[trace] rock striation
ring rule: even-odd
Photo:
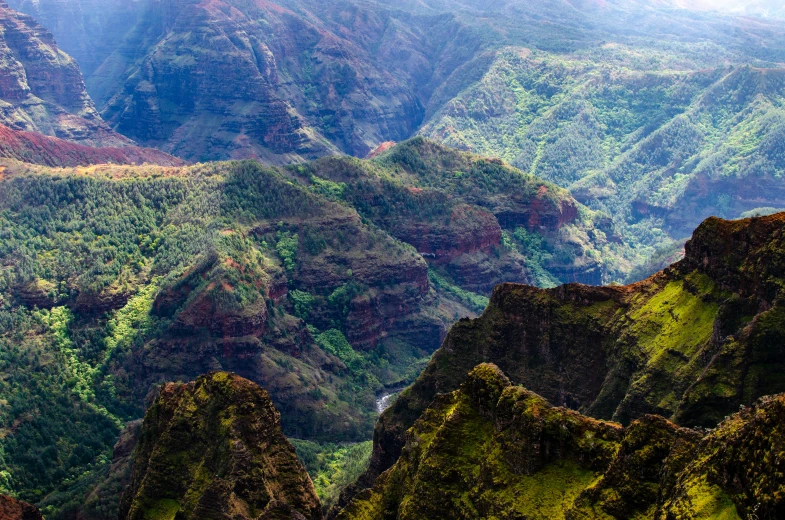
[[[342,152],[364,156],[383,141],[405,139],[414,133],[422,113],[420,102],[405,81],[377,63],[370,53],[380,38],[391,39],[383,47],[393,46],[399,29],[385,10],[361,9],[349,2],[279,4],[239,0],[205,1],[166,0],[162,2],[147,2],[136,26],[118,48],[93,74],[94,93],[103,105],[102,115],[120,132],[140,142],[192,160],[257,157],[278,164]]]
[[[437,518],[563,519],[570,520],[641,518],[661,519],[748,518],[772,519],[781,517],[785,503],[782,493],[782,470],[776,462],[782,456],[785,395],[766,398],[723,421],[713,432],[681,428],[660,416],[645,415],[623,428],[620,424],[592,419],[567,408],[553,406],[540,396],[514,384],[493,364],[482,364],[473,369],[459,389],[437,397],[407,433],[405,446],[398,461],[336,516],[340,519]]]
[[[165,384],[146,415],[135,451],[132,481],[124,493],[120,509],[120,519],[170,518],[195,519],[205,518],[262,519],[284,518],[317,520],[322,518],[321,507],[309,477],[280,428],[280,416],[267,393],[255,384],[236,375],[220,372],[203,376],[190,384]]]
[[[57,47],[53,35],[29,16],[14,11],[4,2],[0,2],[0,58],[2,65],[2,75],[0,79],[0,123],[16,130],[32,131],[91,146],[125,146],[133,144],[130,140],[112,131],[101,118],[87,92],[77,63]]]
[[[687,246],[685,259],[645,281],[625,287],[589,287],[575,284],[547,290],[507,283],[496,288],[488,308],[480,318],[456,323],[422,375],[381,417],[375,429],[375,445],[371,468],[360,486],[366,485],[396,461],[405,444],[405,433],[438,394],[448,393],[459,387],[466,373],[479,362],[494,362],[510,377],[555,404],[601,419],[628,424],[648,414],[658,414],[682,426],[713,427],[742,406],[750,406],[760,397],[785,391],[782,340],[785,324],[781,298],[782,292],[785,213],[734,222],[710,218],[697,229]]]
[[[536,272],[547,272],[550,279],[562,282],[576,281],[599,284],[612,273],[598,259],[613,237],[603,220],[583,207],[579,215],[579,204],[563,189],[530,176],[500,161],[450,149],[428,139],[417,137],[391,147],[369,162],[343,158],[325,158],[290,169],[299,181],[318,190],[331,186],[364,217],[370,220],[396,238],[412,245],[428,262],[466,290],[488,295],[499,282],[512,281],[537,284]],[[522,233],[533,238],[532,243],[521,243],[514,238]],[[535,258],[547,251],[546,258],[538,262]]]
[[[0,520],[44,520],[38,509],[34,506],[7,496],[0,495]]]

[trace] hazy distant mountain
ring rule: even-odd
[[[688,9],[696,9],[711,10],[738,15],[757,16],[777,18],[785,18],[785,4],[780,0],[674,0],[675,3],[681,7]]]
[[[109,146],[131,145],[131,140],[112,131],[101,119],[87,92],[77,63],[58,47],[51,33],[29,16],[10,9],[4,2],[0,1],[0,123],[16,130],[36,132],[88,145]]]

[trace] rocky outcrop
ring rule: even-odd
[[[766,398],[725,421],[713,432],[681,428],[659,416],[645,415],[625,428],[618,424],[595,420],[565,408],[554,407],[538,395],[512,383],[495,365],[483,364],[473,369],[457,391],[439,395],[407,432],[405,446],[396,464],[378,478],[373,488],[361,492],[336,517],[345,520],[437,518],[452,519],[492,518],[562,519],[571,520],[643,518],[747,518],[751,513],[762,519],[780,518],[785,504],[781,491],[782,470],[769,462],[782,456],[784,395]]]
[[[185,163],[179,159],[157,150],[133,146],[98,148],[85,146],[42,134],[13,130],[4,125],[0,124],[0,157],[18,160],[24,162],[56,167],[64,167],[83,166],[99,164],[128,164],[132,165],[151,164],[166,166],[180,166]]]
[[[113,455],[107,472],[102,474],[95,486],[86,495],[83,500],[77,516],[83,520],[108,520],[117,518],[120,499],[123,492],[132,483],[133,455],[140,437],[143,421],[139,419],[128,423],[113,448]]]
[[[81,498],[79,487],[68,495],[55,493],[69,471],[84,473],[115,443],[121,421],[141,416],[150,389],[169,381],[190,381],[209,371],[228,370],[265,387],[280,413],[283,432],[296,438],[329,442],[368,440],[377,417],[376,393],[408,384],[443,339],[455,317],[474,316],[486,303],[477,295],[465,294],[436,272],[446,264],[429,263],[414,247],[393,237],[379,223],[396,215],[409,222],[424,221],[430,229],[455,228],[458,254],[468,287],[479,286],[485,273],[511,272],[518,280],[527,275],[522,257],[492,245],[501,233],[491,209],[461,200],[467,191],[493,191],[492,174],[509,181],[522,196],[536,196],[542,184],[504,165],[442,150],[443,166],[406,170],[380,156],[377,163],[345,158],[276,169],[248,161],[177,167],[109,165],[55,169],[8,160],[2,166],[0,200],[7,230],[0,253],[9,284],[0,288],[3,305],[27,318],[5,336],[38,345],[61,385],[30,397],[31,407],[86,410],[110,424],[91,456],[70,456],[96,421],[79,419],[62,435],[70,440],[53,448],[33,436],[35,449],[62,456],[62,464],[35,483],[24,483],[20,494],[39,489],[53,500],[44,504],[56,511]],[[40,465],[17,449],[7,459],[14,475],[35,473]],[[39,360],[32,356],[6,367],[18,378],[33,377]],[[46,424],[55,430],[73,413],[58,410]],[[560,189],[546,185],[546,198],[564,195]],[[486,242],[481,233],[487,227],[496,238]],[[502,188],[490,194],[507,204]],[[464,180],[457,172],[479,170]],[[315,175],[328,166],[335,170],[321,177]],[[119,418],[115,421],[102,414],[104,409]],[[449,253],[448,243],[432,242]],[[96,511],[104,499],[95,494]],[[452,159],[460,161],[455,169],[448,168]]]
[[[51,33],[34,21],[32,17],[21,14],[9,8],[5,2],[0,2],[0,55],[3,65],[3,72],[0,78],[0,123],[16,130],[32,131],[91,146],[124,146],[132,144],[130,140],[112,131],[101,119],[88,95],[78,66],[75,61],[58,48]]]
[[[556,404],[596,417],[628,424],[647,414],[658,414],[685,426],[712,427],[741,406],[749,406],[759,397],[785,391],[782,343],[783,315],[781,304],[783,237],[785,213],[767,217],[730,222],[712,218],[699,227],[687,245],[685,260],[643,282],[625,287],[594,287],[570,285],[548,290],[510,284],[497,287],[482,318],[456,323],[420,378],[383,414],[376,426],[374,454],[369,472],[361,487],[394,463],[405,443],[405,431],[437,395],[456,389],[472,366],[485,360],[498,364],[512,380],[521,383]]]
[[[456,204],[450,211],[449,220],[444,224],[403,220],[389,224],[394,235],[411,244],[425,257],[440,263],[448,262],[462,255],[478,252],[488,254],[494,249],[500,247],[502,235],[500,226],[493,214],[482,208],[465,204]]]
[[[145,0],[8,0],[8,4],[13,8],[31,16],[54,34],[60,48],[76,60],[84,76],[88,79],[122,42],[127,33],[133,28],[141,13],[140,4]]]
[[[58,293],[56,284],[39,278],[26,283],[18,284],[15,291],[15,296],[25,305],[29,307],[37,307],[41,309],[49,309],[62,302],[63,298]]]
[[[280,417],[268,394],[254,383],[229,373],[213,373],[188,384],[168,384],[162,387],[157,398],[146,414],[135,452],[132,482],[123,495],[119,518],[129,520],[156,517],[195,519],[201,518],[270,519],[279,518],[322,519],[321,507],[309,477],[280,428]]]
[[[449,277],[455,284],[466,290],[487,294],[498,284],[508,281],[535,283],[534,270],[549,272],[552,281],[599,283],[610,274],[593,253],[603,247],[613,235],[601,218],[579,215],[577,202],[564,190],[527,175],[501,162],[449,149],[425,138],[414,138],[390,148],[368,162],[338,158],[325,158],[292,170],[297,179],[317,190],[326,190],[325,181],[336,184],[332,187],[364,217],[369,219],[396,238],[412,245],[427,261]],[[522,233],[532,238],[527,242],[516,238]],[[536,257],[544,257],[543,265],[537,264]]]
[[[7,496],[0,495],[0,520],[44,520],[38,509],[34,506]]]
[[[674,485],[658,514],[658,519],[687,518],[690,511],[703,509],[708,516],[719,517],[722,512],[732,517],[734,506],[739,518],[757,517],[762,520],[781,518],[785,513],[785,498],[783,494],[783,456],[783,440],[785,420],[785,395],[764,397],[753,405],[726,419],[698,445],[698,455],[693,457],[686,469],[676,474],[670,469],[667,475]],[[682,454],[683,459],[690,459]]]
[[[404,139],[413,133],[423,110],[411,88],[372,58],[363,35],[378,41],[391,14],[363,8],[364,23],[347,24],[341,13],[348,15],[359,8],[347,2],[308,6],[311,12],[303,12],[303,6],[230,0],[195,2],[169,0],[144,4],[138,24],[119,48],[94,74],[111,94],[95,93],[107,102],[101,114],[121,132],[147,145],[155,146],[191,160],[258,157],[277,164],[331,154],[341,151],[363,156],[383,141]],[[143,49],[123,47],[142,40],[156,43]],[[125,56],[134,52],[141,60],[128,60]]]

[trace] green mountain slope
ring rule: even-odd
[[[359,485],[367,484],[395,462],[404,447],[405,432],[438,394],[455,390],[472,367],[481,362],[494,362],[513,379],[555,403],[600,419],[615,420],[626,424],[646,414],[658,414],[685,426],[713,427],[727,415],[765,396],[785,390],[782,361],[782,313],[780,298],[783,276],[782,265],[784,213],[740,221],[707,220],[698,228],[686,248],[686,259],[645,281],[625,287],[591,287],[572,285],[546,290],[510,284],[497,287],[488,308],[480,318],[457,323],[418,380],[382,416],[376,426],[374,452],[371,468]]]
[[[683,238],[709,214],[733,218],[760,207],[781,207],[782,140],[785,75],[782,69],[757,69],[749,67],[706,69],[687,56],[606,44],[603,48],[568,56],[547,55],[515,47],[500,52],[484,78],[446,105],[420,132],[450,145],[505,159],[523,170],[568,188],[580,201],[597,210],[612,214],[626,240],[642,251],[666,240]]]
[[[221,372],[200,377],[194,383],[165,385],[146,414],[134,454],[132,482],[124,493],[119,519],[202,519],[220,515],[237,519],[322,518],[321,507],[311,482],[294,449],[281,432],[279,416],[268,394],[256,385],[235,375]]]
[[[253,162],[212,163],[186,167],[104,165],[57,169],[3,160],[0,196],[0,295],[0,393],[5,404],[0,407],[0,487],[42,507],[45,515],[102,515],[107,491],[90,491],[110,474],[111,452],[126,422],[140,418],[150,389],[166,381],[188,381],[213,370],[230,370],[265,387],[281,413],[284,432],[301,440],[330,443],[369,440],[377,415],[377,393],[412,382],[455,320],[482,312],[494,280],[515,279],[525,282],[607,276],[611,266],[596,259],[617,247],[597,228],[604,224],[561,189],[497,162],[450,150],[419,138],[370,161],[336,158],[288,168],[268,168]]]
[[[465,290],[487,294],[499,283],[517,278],[542,287],[573,281],[595,284],[618,277],[627,267],[625,260],[628,251],[617,237],[609,219],[575,203],[567,191],[510,167],[500,161],[458,152],[422,138],[415,138],[392,148],[370,162],[335,157],[288,169],[300,180],[318,191],[329,193],[347,202],[363,216],[398,239],[413,245],[429,262],[431,267]]]
[[[99,10],[92,0],[13,0],[12,5],[41,19],[82,63],[89,92],[113,128],[143,144],[192,160],[255,158],[279,165],[343,153],[363,157],[383,142],[405,140],[417,134],[485,156],[499,157],[523,170],[567,188],[580,201],[614,221],[617,236],[629,247],[616,278],[638,278],[657,269],[652,257],[672,257],[695,226],[711,215],[734,218],[746,212],[785,208],[785,197],[780,187],[785,22],[772,18],[735,17],[702,10],[685,9],[683,3],[644,1],[566,2],[559,0],[473,2],[454,0],[376,2],[291,0],[263,3],[242,0],[188,1],[112,0]]]
[[[569,519],[675,518],[706,519],[777,518],[785,511],[778,471],[770,466],[770,457],[782,456],[783,395],[766,399],[724,421],[713,433],[680,428],[660,417],[647,415],[624,428],[618,424],[594,420],[571,410],[551,406],[541,396],[513,384],[496,366],[485,364],[474,368],[459,390],[438,396],[406,434],[406,445],[399,461],[378,479],[374,487],[361,493],[336,517],[340,519],[433,518],[458,519],[488,518]]]

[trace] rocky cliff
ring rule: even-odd
[[[139,21],[124,43],[93,74],[94,95],[104,106],[102,114],[117,130],[147,145],[154,146],[193,160],[256,157],[278,163],[342,152],[363,156],[383,141],[404,139],[413,133],[421,117],[422,106],[404,77],[395,75],[372,55],[378,47],[391,48],[406,37],[408,32],[384,9],[359,8],[349,2],[312,3],[284,2],[278,4],[241,1],[167,1],[146,3]]]
[[[165,167],[108,165],[57,168],[1,160],[0,219],[6,233],[0,243],[0,344],[9,345],[0,358],[0,389],[12,405],[0,409],[0,427],[17,432],[0,439],[8,469],[22,498],[40,506],[46,515],[72,509],[84,515],[113,506],[103,499],[114,484],[85,498],[86,483],[65,478],[78,473],[92,480],[110,472],[110,454],[124,423],[140,418],[150,389],[163,382],[189,381],[209,371],[228,370],[265,387],[280,413],[285,434],[314,442],[359,441],[370,439],[377,416],[376,396],[414,381],[455,320],[482,312],[493,282],[506,280],[533,281],[537,255],[562,251],[562,265],[588,263],[610,246],[597,232],[595,216],[578,205],[565,191],[496,161],[449,150],[423,138],[399,145],[372,161],[327,157],[314,163],[275,169],[248,161]],[[509,228],[501,216],[515,213],[521,223]],[[42,440],[49,434],[63,439],[54,449]],[[41,150],[42,158],[72,158]],[[51,371],[40,371],[41,360],[51,360]],[[86,448],[80,438],[100,439]],[[558,263],[542,259],[549,270]]]
[[[85,73],[90,93],[114,128],[140,142],[192,160],[258,157],[278,164],[340,152],[363,156],[385,141],[406,139],[414,134],[432,94],[457,69],[473,58],[485,38],[448,15],[416,16],[396,8],[347,0],[287,0],[278,2],[166,0],[162,2],[114,0],[97,5],[93,0],[41,1],[13,0],[12,5],[34,16],[54,32],[68,52],[77,57]],[[466,82],[460,75],[451,84],[456,89]]]
[[[98,114],[92,101],[88,95],[77,63],[58,48],[52,34],[30,17],[10,9],[5,2],[0,2],[0,59],[2,63],[2,76],[0,80],[0,123],[16,130],[32,131],[92,146],[123,146],[131,144],[130,140],[110,130]]]
[[[613,220],[619,231],[598,230],[631,246],[617,253],[626,274],[634,263],[650,274],[646,258],[666,241],[680,242],[709,214],[733,219],[747,212],[785,208],[785,196],[775,172],[782,169],[783,98],[784,22],[675,9],[672,2],[586,2],[565,9],[558,0],[484,2],[426,1],[280,0],[276,2],[168,0],[12,0],[13,6],[35,16],[83,66],[89,91],[112,128],[139,141],[193,161],[253,157],[279,164],[341,153],[363,157],[378,145],[422,135],[483,155],[500,157],[522,170],[570,189],[575,198]],[[599,284],[604,280],[593,259],[572,266],[553,255],[561,273],[558,279]],[[501,274],[490,266],[466,260],[458,267],[462,278]],[[504,215],[507,225],[520,224],[519,214]],[[568,238],[577,245],[586,240],[578,233]],[[516,272],[513,261],[504,274]],[[401,231],[419,235],[420,228]]]
[[[365,484],[394,463],[406,441],[404,433],[436,396],[456,389],[472,366],[485,360],[496,363],[513,379],[558,405],[574,409],[590,416],[628,424],[647,414],[659,414],[683,426],[712,427],[741,406],[749,406],[759,397],[785,391],[782,350],[783,310],[780,301],[782,288],[785,213],[768,217],[729,222],[714,218],[702,223],[686,246],[686,259],[643,282],[625,287],[590,287],[572,284],[548,291],[509,283],[496,288],[487,311],[478,319],[457,322],[421,376],[380,419],[376,427],[374,456]]]
[[[121,164],[140,165],[145,163],[166,166],[175,166],[184,165],[183,161],[158,150],[133,146],[97,148],[74,143],[38,133],[13,130],[0,123],[0,157],[30,163],[56,167],[84,166],[102,164]]]
[[[0,495],[0,520],[44,520],[37,508],[29,504],[17,500],[11,497]]]
[[[171,167],[104,165],[56,169],[9,160],[2,162],[0,226],[7,232],[0,248],[3,260],[0,314],[0,390],[10,404],[0,408],[2,458],[0,475],[12,475],[14,491],[50,516],[67,510],[94,519],[115,507],[108,498],[123,476],[112,477],[111,451],[125,423],[139,418],[151,389],[164,382],[192,380],[214,370],[230,370],[266,388],[279,411],[285,434],[315,442],[362,441],[372,436],[378,392],[410,382],[442,340],[454,317],[474,314],[465,305],[430,282],[428,263],[410,246],[395,239],[349,207],[293,180],[289,172],[246,162]],[[115,483],[90,492],[105,477]],[[50,372],[39,369],[43,359],[50,363]],[[61,440],[55,445],[43,440],[55,437]]]
[[[474,368],[458,390],[438,396],[407,433],[404,449],[396,464],[380,476],[373,488],[362,492],[337,516],[341,519],[479,518],[526,519],[721,518],[780,518],[785,507],[781,490],[782,472],[777,462],[782,455],[784,396],[766,398],[721,423],[713,432],[681,428],[661,417],[646,414],[628,426],[592,419],[566,408],[553,407],[543,397],[511,383],[495,365],[484,364]]]
[[[213,373],[188,384],[167,384],[162,387],[157,398],[146,414],[134,455],[132,482],[123,495],[119,518],[129,520],[150,518],[173,519],[229,518],[238,519],[321,519],[321,507],[309,477],[280,428],[280,417],[267,393],[252,382],[228,373]]]
[[[94,72],[121,43],[126,35],[134,26],[140,15],[141,0],[8,0],[8,4],[15,9],[30,15],[54,34],[60,48],[76,60],[84,76],[88,79]]]
[[[463,289],[487,295],[499,282],[514,281],[543,285],[575,281],[597,284],[615,275],[619,267],[611,247],[613,232],[602,217],[583,208],[564,190],[498,161],[450,149],[424,138],[415,138],[390,147],[370,162],[341,158],[326,158],[288,169],[299,181],[317,190],[328,191],[355,207],[359,213],[398,239],[412,245],[429,263]]]

